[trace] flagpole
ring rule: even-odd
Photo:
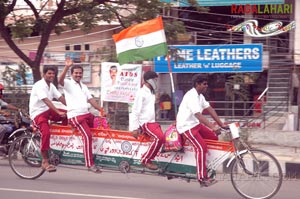
[[[101,109],[99,113],[100,116],[104,117],[104,112],[103,101],[101,98],[100,103],[100,105]]]
[[[173,78],[171,65],[170,60],[170,56],[171,55],[167,54],[168,66],[169,72],[171,83],[172,95],[174,107],[175,118],[176,118],[177,112],[176,98],[175,93],[174,81]]]

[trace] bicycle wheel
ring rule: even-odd
[[[283,176],[281,168],[279,163],[275,157],[271,154],[265,151],[257,149],[252,149],[239,156],[237,160],[237,157],[231,168],[231,181],[235,190],[243,197],[249,199],[266,199],[270,198],[276,194],[279,190],[282,184]]]
[[[35,179],[41,176],[45,171],[46,170],[41,169],[41,165],[42,159],[40,153],[40,139],[36,136],[26,135],[16,139],[11,145],[9,151],[9,163],[11,168],[16,175],[24,179]]]

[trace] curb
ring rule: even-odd
[[[283,176],[286,180],[300,179],[300,163],[299,159],[296,159],[292,157],[280,156],[273,155],[275,156],[275,157],[278,161],[280,165],[282,170]],[[228,168],[226,167],[229,160],[228,158],[226,161],[224,161],[223,165],[217,169],[217,172],[221,173],[230,174],[231,167]],[[269,169],[269,162],[267,170],[269,170],[269,175],[272,175],[272,171],[270,170]],[[268,151],[269,152],[272,154],[272,152]]]
[[[256,148],[260,148],[270,153],[277,159],[281,166],[282,170],[283,173],[286,178],[291,179],[297,178],[298,180],[300,177],[300,150],[299,148],[291,147],[285,147],[273,145],[252,145]]]

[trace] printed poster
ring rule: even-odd
[[[109,62],[103,62],[101,65],[101,95],[102,101],[117,102],[129,103],[133,103],[136,91],[141,87],[141,78],[142,64],[125,64],[121,66],[117,63]]]

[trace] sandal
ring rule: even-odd
[[[89,171],[96,173],[101,173],[102,172],[99,167],[94,165],[94,166],[88,168],[88,172]]]
[[[148,163],[143,163],[143,165],[147,168],[151,170],[158,170],[158,166],[150,162]]]
[[[42,169],[49,172],[56,172],[56,167],[55,166],[51,164],[46,163],[42,165]]]
[[[208,187],[218,182],[216,181],[218,180],[211,178],[204,178],[199,181],[200,183],[200,187]]]

